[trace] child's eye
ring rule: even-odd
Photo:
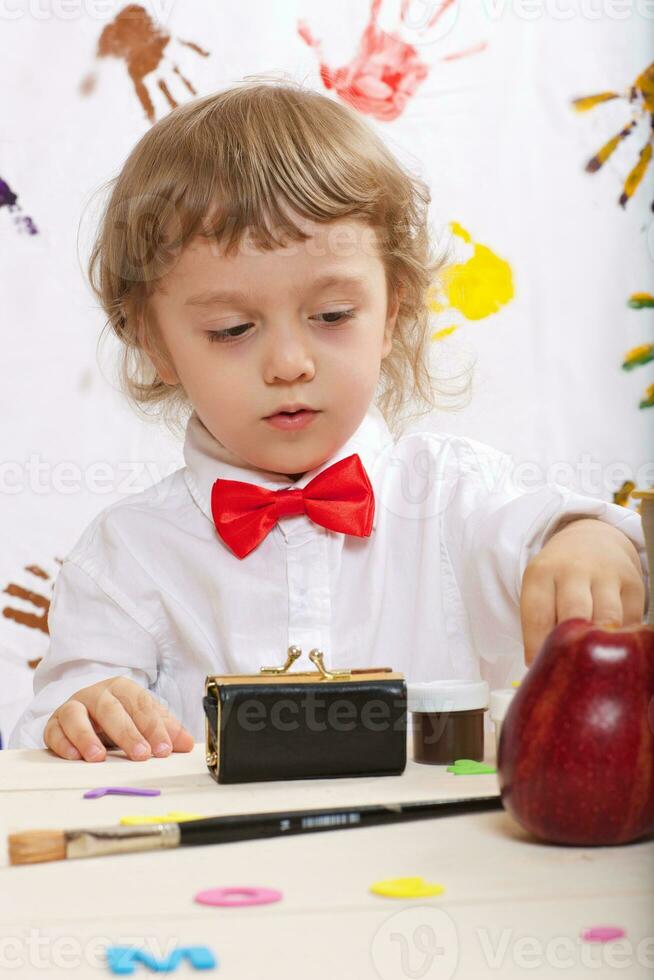
[[[233,333],[236,331],[243,331],[248,329],[250,325],[248,324],[243,324],[238,326],[219,331],[208,331],[207,334],[210,342],[228,342],[233,339],[239,339],[237,338],[244,335],[241,333]]]
[[[250,324],[242,324],[234,327],[219,331],[207,331],[208,338],[210,342],[227,343],[244,335],[244,332],[250,328]],[[332,311],[316,315],[324,317],[336,317],[337,319],[325,321],[325,325],[336,324],[340,323],[344,319],[353,318],[356,314],[354,309],[339,311]]]
[[[325,322],[329,323],[340,323],[342,319],[351,318],[355,317],[355,312],[352,308],[351,310],[337,311],[333,311],[322,314],[318,314],[318,316],[331,317],[338,317],[338,320],[329,320]]]

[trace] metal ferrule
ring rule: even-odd
[[[175,823],[161,823],[138,826],[126,825],[65,831],[66,858],[80,858],[100,855],[144,851],[177,847],[180,842],[180,832],[179,825]]]

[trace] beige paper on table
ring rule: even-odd
[[[296,780],[220,785],[210,776],[204,758],[204,744],[197,744],[190,754],[175,754],[166,759],[151,759],[145,762],[131,762],[118,752],[110,753],[104,762],[94,764],[61,760],[45,750],[14,750],[0,753],[0,790],[4,795],[5,817],[12,809],[11,796],[21,797],[23,814],[25,793],[35,797],[47,792],[48,804],[46,811],[37,806],[29,808],[39,826],[61,826],[56,800],[60,790],[70,806],[70,789],[80,789],[80,800],[84,790],[101,786],[133,786],[162,789],[160,797],[104,797],[99,800],[83,800],[85,818],[104,821],[112,812],[164,813],[171,810],[185,810],[209,815],[405,802],[489,796],[499,792],[496,774],[458,775],[447,772],[447,767],[422,765],[408,759],[405,772],[399,776],[360,777]]]

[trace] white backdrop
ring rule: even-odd
[[[420,425],[466,434],[540,465],[542,474],[608,500],[626,479],[652,486],[653,407],[638,408],[652,379],[651,363],[627,372],[620,367],[627,351],[653,341],[653,310],[647,299],[630,309],[629,296],[652,292],[654,166],[650,167],[624,208],[617,199],[648,138],[653,96],[612,99],[582,113],[574,112],[572,99],[607,91],[627,93],[654,55],[654,5],[640,2],[459,2],[448,0],[402,8],[401,3],[221,0],[132,4],[133,28],[125,30],[127,4],[108,0],[7,0],[0,4],[0,72],[3,86],[0,191],[2,384],[0,388],[0,572],[3,614],[0,620],[0,731],[6,736],[31,694],[32,665],[47,649],[47,606],[58,564],[95,514],[114,500],[151,484],[182,464],[181,445],[165,429],[141,421],[126,407],[113,373],[113,342],[95,357],[103,319],[83,275],[102,185],[117,173],[133,145],[152,123],[126,69],[140,70],[147,41],[169,38],[158,67],[142,73],[156,119],[170,110],[159,79],[178,103],[193,97],[173,65],[200,96],[226,87],[249,75],[290,76],[333,98],[352,102],[398,156],[429,183],[433,197],[431,219],[436,239],[460,224],[471,240],[456,236],[465,304],[434,294],[433,363],[453,369],[476,359],[473,399],[460,413],[439,412]],[[595,174],[584,171],[587,161],[633,117],[637,126]],[[321,62],[338,72],[330,89]],[[113,45],[114,54],[97,58],[98,44]],[[482,247],[469,265],[474,244]],[[401,81],[410,95],[398,96]]]

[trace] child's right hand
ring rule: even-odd
[[[52,714],[45,726],[43,737],[46,746],[62,758],[97,762],[105,760],[107,746],[123,749],[128,757],[136,761],[144,761],[152,755],[164,757],[172,752],[189,752],[194,744],[194,739],[175,717],[146,690],[134,681],[119,675],[84,688],[74,694]]]

